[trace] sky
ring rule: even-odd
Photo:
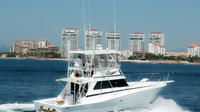
[[[82,0],[0,0],[0,50],[7,50],[11,46],[14,41],[19,40],[33,40],[48,39],[52,43],[60,47],[61,43],[61,32],[63,28],[76,28],[80,30],[79,39],[80,47],[83,47],[83,20],[85,22],[87,30],[89,21],[91,22],[91,29],[97,29],[103,32],[103,45],[105,45],[105,35],[107,31],[113,31],[113,8],[114,4],[113,0],[84,0],[85,6],[84,5],[85,14],[85,18],[83,18],[82,14]],[[199,36],[200,28],[200,0],[116,0],[116,13],[117,31],[121,33],[121,49],[129,49],[129,37],[130,33],[135,32],[141,32],[145,33],[146,37],[146,42],[148,41],[149,33],[152,32],[163,32],[165,35],[165,43],[166,51],[171,52],[186,52],[189,45],[200,42],[200,34]],[[147,47],[147,44],[144,45]]]

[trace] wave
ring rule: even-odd
[[[129,108],[131,109],[120,111],[123,112],[190,112],[190,111],[180,106],[172,99],[166,99],[160,96],[151,104],[149,104],[145,105],[132,108]]]
[[[11,103],[9,104],[4,104],[0,105],[0,112],[28,112],[26,111],[31,112],[33,112],[31,111],[35,112],[34,109],[34,104],[30,103],[32,104],[27,103],[27,104]]]
[[[166,99],[160,96],[151,104],[149,104],[145,105],[132,108],[121,111],[119,112],[190,112],[189,110],[185,109],[177,104],[173,99]],[[23,104],[15,103],[13,104],[4,104],[0,105],[0,112],[25,112],[29,111],[27,112],[33,112],[31,111],[35,112],[34,109],[34,104]]]

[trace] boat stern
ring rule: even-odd
[[[36,112],[62,112],[62,110],[61,106],[60,106],[56,104],[56,100],[53,100],[56,98],[50,98],[52,99],[39,100],[35,100],[34,103],[35,108]]]

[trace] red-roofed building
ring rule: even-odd
[[[134,51],[133,54],[153,54],[150,52],[138,51]]]
[[[164,33],[162,32],[151,32],[150,35],[148,47],[149,52],[151,52],[156,55],[165,55],[165,48]]]
[[[110,33],[118,33],[120,32],[112,31],[107,32]]]
[[[200,57],[200,44],[193,44],[189,46],[188,49],[188,56],[193,57],[197,56]]]
[[[160,46],[165,46],[164,37],[164,33],[162,32],[151,32],[150,34],[149,43],[159,43],[162,45]]]
[[[23,50],[20,50],[24,47],[33,48],[37,48],[38,45],[38,41],[36,40],[18,40],[14,42],[12,48],[13,46],[12,51],[13,52],[18,52]]]
[[[102,32],[96,29],[91,29],[85,32],[86,43],[86,47],[85,45],[86,49],[87,50],[98,50],[102,49]]]
[[[163,32],[151,32],[151,34],[163,34]]]
[[[76,30],[76,28],[66,28],[64,29],[71,30]]]
[[[130,51],[128,49],[124,49],[125,53],[126,52]]]
[[[91,29],[88,31],[100,31],[96,29],[95,29]]]
[[[144,40],[145,36],[144,33],[138,32],[134,32],[130,34],[129,47],[129,48],[131,52],[136,51],[144,51]]]
[[[121,45],[120,33],[115,31],[109,31],[111,32],[107,32],[106,35],[106,48],[110,50],[115,50],[120,51],[121,50],[121,46],[120,43]]]
[[[128,56],[129,58],[132,54],[132,52],[131,52],[127,49],[123,49],[125,50],[121,51],[121,55],[120,59],[128,59]]]
[[[176,52],[166,52],[165,55],[168,56],[177,56],[184,57],[184,58],[188,56],[188,53],[180,52],[182,53]]]
[[[48,40],[44,39],[40,40],[38,42],[38,48],[45,48],[50,44]]]
[[[21,55],[31,55],[31,57],[34,53],[34,56],[39,56],[40,53],[46,53],[50,52],[59,53],[60,49],[54,45],[53,44],[49,44],[48,40],[44,39],[40,40],[18,40],[14,42],[12,47],[10,48],[10,52],[14,52]]]
[[[159,43],[149,43],[149,52],[150,52],[156,55],[165,55],[165,47],[163,46]]]
[[[78,50],[78,45],[79,31],[75,28],[66,28],[62,30],[61,45],[61,57],[63,58],[67,58],[69,57],[69,53],[67,52],[71,51],[75,51]]]
[[[134,32],[131,34],[143,34],[145,33],[138,32]]]

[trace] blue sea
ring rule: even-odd
[[[34,112],[33,100],[41,99],[45,98],[54,97],[59,93],[62,88],[55,80],[59,78],[66,77],[67,69],[67,62],[63,61],[53,61],[23,60],[0,60],[0,112]],[[135,81],[140,80],[145,77],[153,79],[154,78],[158,78],[166,74],[170,74],[169,79],[175,81],[174,83],[170,83],[168,86],[163,89],[153,103],[139,107],[126,110],[122,110],[125,112],[200,112],[200,66],[194,65],[179,65],[157,64],[144,64],[126,63],[122,63],[121,68],[128,81]]]

